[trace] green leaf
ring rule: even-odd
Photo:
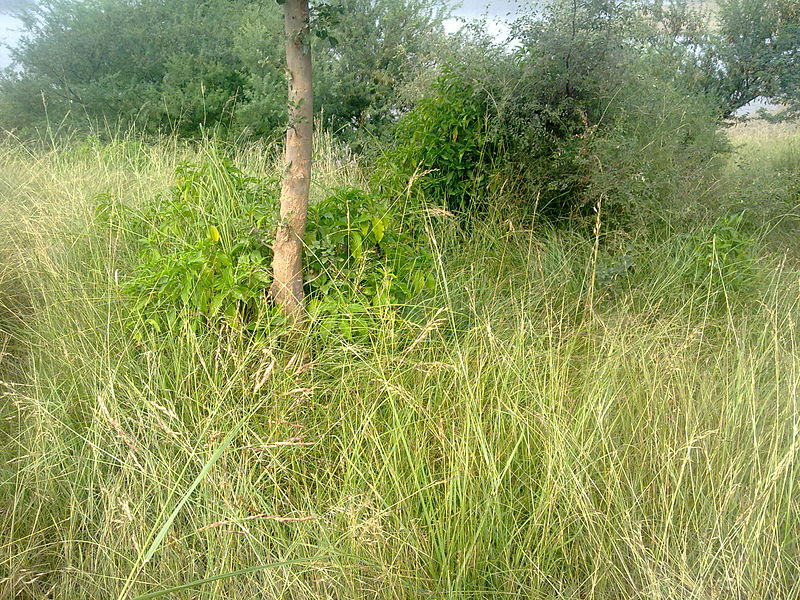
[[[227,294],[226,292],[220,292],[214,296],[209,304],[208,311],[208,316],[212,316],[216,315],[223,303],[226,298]]]
[[[351,235],[351,256],[357,260],[361,259],[363,255],[363,239],[361,235],[357,232],[353,232]]]
[[[418,270],[415,270],[412,274],[412,283],[414,292],[418,292],[422,290],[426,283],[425,278],[425,274]]]
[[[385,230],[385,224],[382,218],[374,218],[372,231],[373,237],[376,243],[380,243],[384,236]]]

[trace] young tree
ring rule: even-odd
[[[286,168],[282,182],[280,202],[280,215],[273,250],[273,281],[269,294],[279,306],[284,315],[294,324],[299,324],[303,317],[304,305],[302,263],[303,241],[306,223],[311,175],[313,120],[312,68],[310,46],[309,7],[308,0],[278,0],[284,7],[287,70],[289,85],[288,101],[289,115],[285,151]]]

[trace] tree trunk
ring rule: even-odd
[[[303,317],[304,305],[302,262],[303,241],[306,224],[311,174],[313,122],[313,102],[308,0],[286,0],[284,5],[287,65],[289,81],[288,105],[289,115],[285,152],[286,168],[282,182],[280,202],[280,219],[277,227],[272,266],[273,280],[269,294],[292,324],[299,324]]]

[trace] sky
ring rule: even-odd
[[[3,45],[0,48],[0,68],[7,66],[9,62],[8,50],[6,44],[14,44],[18,38],[18,34],[13,30],[18,26],[18,22],[6,13],[0,13],[0,41]]]
[[[16,30],[19,26],[19,22],[12,17],[9,13],[21,7],[28,2],[25,0],[0,0],[0,45],[0,68],[7,66],[9,62],[9,58],[7,45],[12,45],[19,39],[19,34]]]
[[[500,41],[507,39],[509,31],[506,21],[518,14],[520,2],[516,0],[463,0],[460,7],[455,10],[453,14],[458,18],[445,23],[447,31],[456,31],[461,25],[463,19],[470,19],[486,17],[488,33]]]
[[[460,15],[469,18],[480,17],[488,10],[489,16],[503,17],[508,13],[516,13],[520,4],[515,0],[462,0],[462,6],[456,12]]]

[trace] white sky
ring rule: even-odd
[[[7,66],[9,62],[8,51],[5,44],[14,44],[19,37],[18,32],[13,31],[19,27],[19,22],[9,15],[0,11],[0,42],[3,46],[0,46],[0,68]],[[0,3],[0,9],[4,6]]]
[[[457,30],[463,23],[463,19],[472,19],[486,17],[488,33],[499,41],[504,41],[508,36],[509,32],[507,21],[514,18],[519,12],[520,4],[529,4],[532,0],[518,0],[463,0],[460,7],[452,13],[457,17],[445,23],[446,30],[451,32]]]
[[[514,0],[462,0],[460,8],[455,11],[460,16],[469,18],[480,17],[487,11],[490,16],[503,18],[508,14],[515,14],[518,10],[520,4],[527,4],[524,0],[520,1]]]

